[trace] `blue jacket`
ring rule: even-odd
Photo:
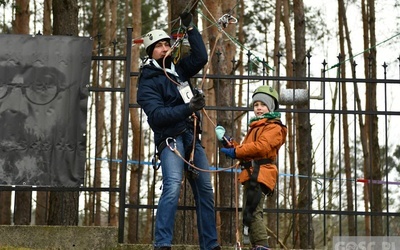
[[[189,128],[193,128],[193,122],[190,118],[192,113],[189,108],[189,104],[184,102],[178,90],[177,85],[166,77],[164,71],[151,63],[142,67],[139,79],[137,97],[137,102],[146,113],[148,122],[154,133],[154,141],[157,146],[164,140],[169,137],[174,137],[182,133]],[[208,58],[207,52],[201,36],[197,29],[195,28],[187,32],[191,50],[189,55],[181,59],[175,66],[175,70],[179,76],[179,80],[183,82],[187,80],[190,84],[189,78],[198,73],[204,66],[207,62]],[[168,74],[171,78],[177,81],[176,75]]]

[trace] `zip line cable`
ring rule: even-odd
[[[261,63],[262,65],[266,67],[270,70],[274,71],[274,68],[269,65],[252,51],[239,42],[238,40],[226,32],[221,28],[221,24],[219,24],[219,21],[224,19],[224,17],[231,16],[229,13],[231,13],[235,7],[236,8],[238,4],[235,5],[228,13],[223,15],[218,21],[212,15],[205,4],[202,0],[196,0],[189,8],[189,2],[185,8],[185,10],[192,10],[196,3],[199,2],[207,11],[213,20],[210,20],[199,8],[195,11],[199,14],[211,24],[202,30],[206,30],[213,26],[217,26],[222,33],[234,44],[241,49],[249,52],[250,56],[250,61],[255,64]],[[110,48],[115,47],[122,47],[125,45],[121,43],[119,44],[106,46],[99,49],[93,49],[93,51],[103,51]],[[133,47],[137,44],[143,44],[143,39],[144,33],[139,37],[133,38]],[[175,25],[178,20],[179,22],[179,17],[170,22],[171,25]],[[180,29],[179,27],[177,34],[179,34]]]
[[[351,178],[351,179],[332,177],[326,177],[318,175],[319,176],[311,176],[295,174],[279,173],[278,175],[281,177],[287,177],[304,178],[311,179],[319,184],[321,181],[319,180],[329,180],[345,182],[356,182],[361,184],[388,185],[393,185],[400,186],[400,181],[380,180],[371,179],[365,178]],[[112,162],[121,163],[122,163],[122,159],[99,158],[90,158],[91,160]],[[142,161],[141,162],[134,160],[128,160],[127,163],[133,165],[148,165],[150,166],[154,163],[150,162]],[[228,168],[224,168],[219,170],[218,172],[224,171],[227,172],[232,172],[232,167]],[[211,169],[218,169],[215,167],[211,167]]]
[[[249,59],[254,63],[261,63],[270,70],[274,71],[274,68],[269,65],[263,60],[262,60],[257,56],[251,50],[247,48],[236,39],[229,34],[222,30],[222,31],[230,41],[231,41],[237,46],[244,50],[248,51],[253,58]],[[184,10],[187,10],[191,11],[196,4],[196,3],[200,3],[207,11],[214,21],[210,20],[199,8],[195,11],[198,13],[209,22],[212,23],[202,30],[205,30],[213,26],[219,26],[217,21],[212,15],[203,1],[204,0],[196,0],[190,6],[190,1],[187,5]],[[349,58],[338,63],[325,70],[325,72],[335,68],[348,61],[353,59],[358,56],[379,46],[387,42],[400,35],[400,32],[394,35],[373,46],[368,48],[361,52]],[[125,45],[121,43],[122,44],[106,46],[101,48],[93,49],[93,51],[103,51],[110,48],[115,47],[121,47]],[[143,41],[142,36],[133,39],[133,46],[136,44],[141,44]],[[179,19],[179,17],[170,22],[173,26]],[[233,9],[237,7],[238,3],[228,12],[230,13]]]
[[[324,71],[326,72],[331,69],[338,67],[342,64],[348,61],[353,59],[358,56],[365,53],[366,52],[376,48],[377,47],[400,35],[400,33],[397,33],[391,37],[373,46],[368,48],[361,52],[351,57],[336,64]]]
[[[245,51],[249,51],[250,56],[253,56],[253,59],[250,59],[254,64],[261,63],[266,67],[274,72],[274,68],[269,65],[264,61],[254,54],[254,52],[247,48],[236,39],[229,34],[223,30],[222,31],[230,41],[238,47]],[[201,4],[202,4],[204,8],[213,20],[210,20],[198,7],[197,13],[198,13],[206,20],[210,23],[212,24],[205,29],[207,29],[212,26],[215,26],[220,27],[217,20],[216,20],[208,9],[204,2],[201,0],[199,0]],[[236,5],[227,13],[229,13],[238,5]]]

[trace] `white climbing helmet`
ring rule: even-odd
[[[169,35],[163,30],[156,29],[149,32],[143,37],[143,42],[146,52],[149,47],[150,46],[161,40],[167,39],[171,39]]]

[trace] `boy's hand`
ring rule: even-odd
[[[219,125],[217,126],[216,126],[215,130],[216,136],[219,141],[223,141],[224,140],[223,136],[224,137],[226,131],[224,127]]]
[[[235,150],[235,148],[222,148],[221,147],[220,152],[224,153],[227,156],[233,159],[237,158],[236,157]]]

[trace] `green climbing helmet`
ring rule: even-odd
[[[267,85],[263,85],[259,87],[254,91],[252,97],[254,97],[254,95],[258,93],[262,93],[266,94],[270,96],[274,99],[275,103],[275,107],[278,108],[279,106],[279,95],[277,91],[272,87]]]

